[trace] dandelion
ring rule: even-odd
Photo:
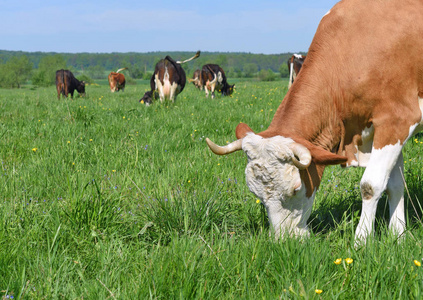
[[[348,265],[349,264],[353,263],[353,259],[349,258],[346,258],[345,261]]]
[[[342,260],[342,258],[338,258],[333,262],[337,265],[341,264]]]
[[[256,203],[259,204],[260,202],[259,198],[258,200],[257,198]]]
[[[32,151],[35,152],[38,150],[38,149],[34,147],[33,149],[32,147]]]
[[[71,143],[68,139],[67,143],[70,144]]]
[[[113,173],[117,172],[115,171],[117,170],[112,170]]]
[[[125,116],[123,116],[123,119],[125,119]]]
[[[320,289],[315,289],[315,293],[317,294],[321,294],[323,291]]]
[[[417,260],[414,260],[414,264],[418,267],[420,267],[421,266],[421,262]]]

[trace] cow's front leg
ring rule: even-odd
[[[362,210],[359,223],[355,235],[357,245],[365,241],[368,235],[372,232],[376,213],[377,205],[380,198],[387,186],[390,175],[396,165],[399,158],[401,156],[402,146],[398,140],[398,143],[394,145],[387,145],[379,149],[373,149],[365,171],[360,183],[362,199]]]
[[[390,218],[389,227],[392,232],[398,236],[400,236],[405,230],[405,224],[404,201],[404,190],[403,165],[403,157],[402,153],[401,153],[395,166],[391,173],[388,183],[387,187],[387,191],[389,202],[390,214]]]

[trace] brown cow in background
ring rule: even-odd
[[[200,90],[202,90],[201,79],[201,72],[198,68],[197,70],[195,70],[193,74],[193,78],[192,79],[188,79],[189,82],[194,84],[194,86]]]
[[[62,95],[66,98],[67,98],[69,93],[71,94],[71,98],[73,98],[73,95],[75,88],[81,96],[85,96],[85,83],[84,81],[80,81],[74,77],[73,73],[71,71],[62,69],[57,71],[56,72],[56,86],[58,97],[58,99],[60,99],[60,95]]]
[[[293,54],[289,60],[287,61],[289,72],[289,82],[288,89],[289,89],[296,78],[301,69],[303,64],[306,57],[306,56],[298,54]]]
[[[125,85],[126,83],[125,76],[119,72],[128,69],[126,68],[122,68],[120,69],[119,69],[115,72],[111,72],[108,76],[109,85],[110,85],[111,92],[120,91],[120,90],[124,91]]]

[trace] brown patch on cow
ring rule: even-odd
[[[361,185],[361,189],[362,199],[365,200],[370,200],[374,195],[374,191],[372,187],[369,183],[365,182],[362,184]]]
[[[236,136],[239,140],[240,139],[245,137],[247,133],[252,132],[254,132],[247,124],[243,123],[239,123],[236,128]]]

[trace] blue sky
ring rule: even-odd
[[[178,51],[192,51],[245,52],[271,54],[307,51],[321,17],[338,1],[332,0],[307,0],[303,1],[269,0],[252,1],[246,0],[230,0],[194,1],[168,0],[130,1],[120,0],[88,1],[74,0],[70,1],[50,0],[39,1],[27,0],[10,1],[0,0],[0,17],[3,27],[0,33],[0,50],[7,50],[58,52],[81,52],[100,53],[123,52]]]

